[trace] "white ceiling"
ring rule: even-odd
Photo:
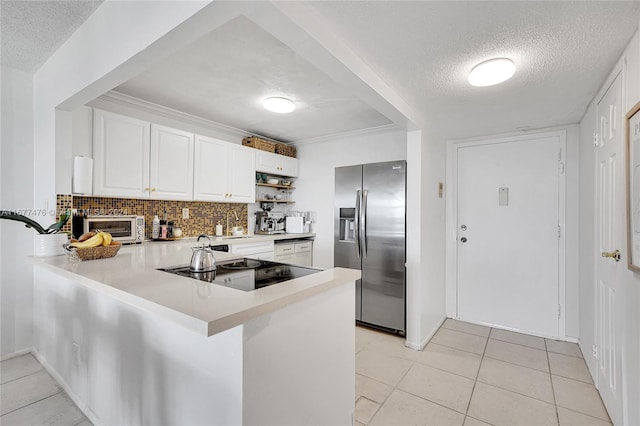
[[[0,64],[27,72],[34,72],[43,64],[95,10],[103,0],[86,0],[26,1],[0,0]]]
[[[323,21],[374,69],[445,138],[461,138],[512,131],[522,127],[535,128],[579,122],[587,107],[637,28],[640,15],[640,2],[603,1],[442,1],[392,2],[314,2],[313,7]],[[474,65],[492,57],[509,57],[517,66],[515,77],[501,85],[482,88],[471,87],[467,81],[468,73]]]
[[[636,29],[640,18],[640,1],[591,1],[320,1],[307,3],[319,22],[342,40],[442,138],[447,139],[476,136],[563,124],[577,123]],[[389,124],[390,120],[354,96],[355,91],[339,85],[276,38],[247,18],[238,18],[117,88],[121,92],[218,122],[286,141],[294,141]],[[72,1],[52,1],[36,2],[2,0],[2,64],[30,71],[38,67],[97,6],[100,2]],[[518,68],[515,77],[502,85],[474,89],[466,81],[468,71],[477,63],[494,56],[506,56],[513,59]],[[262,110],[257,103],[266,95],[285,95],[296,99],[298,110],[290,115],[276,115]]]
[[[127,95],[278,140],[292,141],[391,124],[391,121],[357,98],[345,88],[340,86],[277,39],[245,17],[241,16],[227,23],[196,42],[156,64],[141,74],[113,90]],[[296,101],[296,111],[292,114],[280,114],[267,111],[262,106],[262,99],[271,96],[284,96]]]

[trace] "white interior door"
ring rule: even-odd
[[[560,225],[560,180],[564,178],[560,164],[562,144],[559,135],[542,135],[538,138],[503,140],[497,143],[457,147],[457,263],[456,267],[457,301],[457,315],[461,320],[492,325],[547,336],[559,336],[560,301],[559,297]]]
[[[621,271],[627,266],[613,257],[602,256],[615,256],[616,250],[623,248],[625,219],[624,206],[624,172],[625,164],[623,159],[622,140],[623,118],[621,100],[621,79],[618,75],[598,104],[597,111],[599,136],[596,157],[597,244],[596,263],[596,329],[597,361],[598,369],[596,381],[604,403],[614,424],[621,424],[622,403],[621,385],[621,341],[618,333],[622,326],[621,313],[625,302],[621,298],[618,284]]]

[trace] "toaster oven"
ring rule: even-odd
[[[115,241],[125,244],[131,244],[142,243],[145,238],[145,220],[144,216],[126,215],[106,215],[102,216],[98,215],[84,217],[82,229],[84,233],[98,230],[110,233]]]

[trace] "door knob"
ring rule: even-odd
[[[620,261],[621,255],[620,251],[616,249],[614,252],[603,252],[601,253],[602,257],[607,258],[613,258],[616,262]]]
[[[463,232],[464,231],[467,229],[467,226],[463,224],[463,225],[460,226],[460,228]]]
[[[465,237],[461,237],[460,240],[462,243],[466,243],[467,242],[467,238]]]

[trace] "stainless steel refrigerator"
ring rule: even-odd
[[[387,162],[335,168],[335,211],[334,266],[362,270],[362,278],[356,283],[356,321],[393,332],[405,334],[405,278],[406,246],[405,242],[406,226],[406,161]]]

